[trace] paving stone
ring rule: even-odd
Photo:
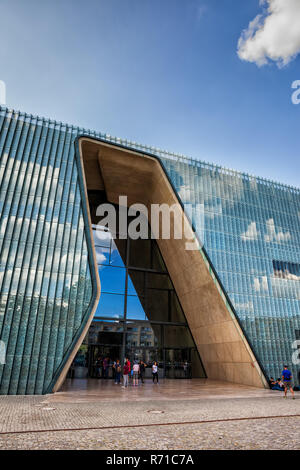
[[[0,396],[0,449],[157,449],[300,449],[300,393],[295,401],[290,398],[284,400],[281,393],[273,394],[267,391],[254,397],[252,393],[225,396],[213,395],[194,396],[192,400],[180,394],[167,401],[164,396],[137,400],[128,390],[127,400],[117,400],[117,395],[110,401],[101,399],[101,394],[80,400],[67,400],[59,394],[43,396]],[[217,422],[202,422],[215,419]],[[17,432],[17,434],[4,434],[10,432]],[[223,421],[232,418],[236,421]],[[253,418],[244,420],[239,418]],[[137,425],[141,427],[128,427]]]

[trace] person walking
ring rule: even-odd
[[[292,374],[287,365],[286,366],[285,364],[284,369],[282,372],[282,377],[284,388],[284,398],[287,398],[287,389],[289,388],[292,395],[292,398],[295,399],[295,395],[292,386],[291,378],[292,380]]]
[[[140,367],[139,372],[140,377],[142,385],[144,382],[145,369],[147,365],[141,360],[139,364]]]
[[[127,360],[128,368],[129,366],[128,382],[128,386],[130,385],[131,381],[132,370],[131,366],[131,362],[129,358],[127,357],[125,357],[125,363]]]
[[[123,384],[122,388],[124,388],[128,387],[128,376],[130,372],[130,363],[126,360],[123,369]]]
[[[133,365],[133,386],[138,386],[138,382],[140,367],[138,362],[135,362]]]
[[[121,360],[117,359],[114,364],[113,366],[115,379],[115,384],[120,384],[121,376],[121,366],[120,361]]]
[[[152,366],[152,371],[153,383],[155,383],[155,378],[156,380],[157,385],[158,383],[158,366],[156,360]]]
[[[99,356],[96,361],[95,364],[95,377],[99,379],[100,377],[101,379],[101,366],[102,364],[101,357]]]

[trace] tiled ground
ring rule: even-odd
[[[296,400],[283,399],[282,393],[218,383],[194,381],[190,384],[183,381],[169,381],[158,386],[148,383],[144,387],[136,388],[122,389],[111,382],[103,383],[99,381],[85,391],[81,390],[78,383],[70,390],[53,395],[38,397],[0,396],[0,449],[188,449],[259,449],[263,448],[278,449],[300,449],[300,393],[296,394]],[[223,421],[227,419],[238,419],[235,421]],[[242,421],[238,418],[253,418]],[[210,420],[219,420],[216,422],[206,422]],[[35,430],[44,432],[29,432]]]
[[[206,379],[178,380],[160,380],[159,385],[153,384],[151,379],[147,379],[144,384],[137,387],[131,387],[125,390],[121,387],[114,384],[112,380],[82,379],[65,380],[65,382],[61,391],[52,396],[52,401],[65,402],[82,402],[99,401],[99,396],[104,401],[130,401],[169,400],[186,399],[222,398],[257,397],[274,396],[274,392],[268,390]]]
[[[235,450],[244,449],[255,450],[263,449],[278,450],[299,450],[300,446],[299,428],[300,418],[281,419],[239,422],[165,426],[157,426],[149,428],[132,428],[116,429],[101,431],[101,430],[35,433],[0,436],[0,449],[21,449],[78,450],[175,450],[179,449],[194,450]]]

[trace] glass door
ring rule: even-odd
[[[192,376],[191,352],[191,348],[178,349],[176,348],[169,348],[164,350],[165,375],[166,378],[177,379],[181,378],[184,379],[190,379]]]
[[[145,370],[145,377],[148,378],[152,377],[152,366],[155,361],[158,365],[158,372],[159,378],[164,378],[164,367],[163,354],[163,350],[159,348],[149,348],[141,347],[143,348],[136,347],[126,348],[126,349],[126,355],[130,360],[132,364],[135,361],[143,361],[147,366]]]
[[[116,359],[121,359],[121,346],[117,345],[103,345],[90,345],[88,351],[88,373],[89,377],[94,378],[113,378],[114,370],[112,366]],[[103,365],[104,360],[108,364],[107,370]]]

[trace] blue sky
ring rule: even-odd
[[[291,103],[291,85],[294,80],[300,80],[300,60],[299,56],[280,69],[275,63],[260,66],[240,59],[237,54],[237,45],[242,32],[261,10],[257,0],[87,0],[0,0],[0,79],[5,81],[7,88],[7,104],[13,108],[90,128],[226,166],[279,181],[299,187],[300,161],[299,157],[300,107]]]

